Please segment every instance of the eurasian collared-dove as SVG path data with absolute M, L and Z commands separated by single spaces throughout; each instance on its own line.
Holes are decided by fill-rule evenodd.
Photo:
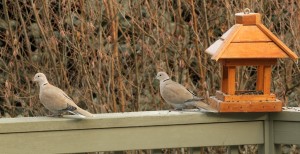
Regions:
M 73 114 L 78 114 L 82 115 L 86 117 L 93 117 L 93 114 L 89 113 L 89 112 L 82 109 L 76 105 L 73 101 L 65 92 L 49 83 L 46 77 L 43 73 L 37 73 L 34 77 L 33 81 L 38 82 L 39 84 L 40 89 L 39 96 L 41 103 L 49 110 L 54 113 L 54 116 L 58 116 L 67 111 Z
M 173 81 L 169 78 L 168 74 L 164 72 L 158 72 L 156 78 L 157 79 L 160 81 L 160 93 L 162 97 L 167 103 L 171 105 L 177 110 L 183 109 L 188 106 L 195 106 L 198 108 L 204 109 L 210 111 L 215 111 L 213 112 L 217 111 L 211 107 L 207 104 L 201 101 L 204 98 L 200 98 L 196 96 L 186 89 L 185 87 L 178 83 Z

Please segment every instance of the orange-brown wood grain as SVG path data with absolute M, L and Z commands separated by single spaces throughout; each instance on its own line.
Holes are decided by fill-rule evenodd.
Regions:
M 229 66 L 251 66 L 268 65 L 275 65 L 277 61 L 277 59 L 265 58 L 262 58 L 258 59 L 224 59 L 220 60 L 220 62 L 222 65 Z
M 237 95 L 228 95 L 219 91 L 217 91 L 216 94 L 216 98 L 222 101 L 226 102 L 230 102 L 237 101 L 235 102 L 242 101 L 275 101 L 276 99 L 276 95 L 272 94 L 266 95 L 249 94 Z
M 215 96 L 210 97 L 209 100 L 210 105 L 215 108 L 220 112 L 281 112 L 282 102 L 276 98 L 276 95 L 271 93 L 271 77 L 272 65 L 275 65 L 278 58 L 287 58 L 298 59 L 298 56 L 294 53 L 270 31 L 261 22 L 261 15 L 257 13 L 236 13 L 236 24 L 223 34 L 221 38 L 210 46 L 206 51 L 208 54 L 212 55 L 212 59 L 220 62 L 222 66 L 222 72 L 221 91 L 217 91 Z M 236 68 L 240 66 L 257 66 L 257 72 L 256 87 L 255 91 L 236 91 Z
M 228 93 L 228 67 L 227 67 L 223 65 L 222 70 L 222 77 L 221 88 L 224 93 Z
M 298 59 L 298 56 L 293 52 L 281 41 L 268 29 L 262 24 L 258 24 L 257 27 L 262 31 L 277 44 L 288 56 L 294 60 Z
M 263 88 L 264 88 L 263 90 L 264 94 L 268 95 L 269 93 L 270 95 L 271 81 L 271 66 L 265 66 L 264 69 L 264 76 L 263 74 L 264 80 L 263 78 L 264 83 L 263 81 L 264 85 Z
M 250 25 L 254 25 L 262 23 L 261 22 L 261 15 L 258 13 L 254 13 L 246 14 L 242 13 L 238 13 L 234 16 L 236 16 L 236 24 Z
M 282 111 L 282 102 L 278 101 L 268 102 L 251 102 L 253 101 L 247 102 L 221 102 L 219 105 L 219 112 L 278 112 Z
M 228 85 L 227 83 L 228 89 L 227 87 L 228 91 L 229 96 L 230 95 L 234 95 L 235 93 L 236 88 L 235 85 L 236 78 L 235 80 L 236 76 L 235 78 L 236 74 L 236 67 L 234 66 L 229 66 L 228 69 Z
M 229 96 L 224 96 L 223 101 L 227 102 L 236 101 L 272 101 L 276 100 L 276 96 L 274 95 L 227 95 Z
M 212 59 L 214 59 L 218 60 L 224 51 L 231 42 L 234 37 L 238 32 L 241 29 L 242 25 L 239 25 L 237 24 L 233 26 L 231 31 L 230 32 L 226 34 L 225 32 L 224 36 L 225 34 L 228 35 L 224 41 L 222 37 L 221 40 L 224 42 L 214 47 L 215 51 L 214 53 L 213 51 Z M 210 53 L 212 53 L 208 51 L 209 47 L 207 50 L 208 50 L 207 52 Z M 214 45 L 213 43 L 212 47 Z
M 279 48 L 275 43 L 271 42 L 261 42 L 257 43 L 233 43 L 229 44 L 227 48 L 220 57 L 220 59 L 239 58 L 288 58 L 288 55 Z
M 210 106 L 216 109 L 217 111 L 222 112 L 281 112 L 282 110 L 282 103 L 281 101 L 276 99 L 275 101 L 249 101 L 231 102 L 224 102 L 219 100 L 215 97 L 214 96 L 209 98 L 209 102 Z
M 264 67 L 263 65 L 259 65 L 257 68 L 257 73 L 256 86 L 256 90 L 259 91 L 263 91 L 264 89 Z
M 237 35 L 235 36 L 231 42 L 237 43 L 246 42 L 271 42 L 272 40 L 262 31 L 256 26 L 255 25 L 251 26 L 253 25 L 249 26 L 242 26 L 239 31 Z

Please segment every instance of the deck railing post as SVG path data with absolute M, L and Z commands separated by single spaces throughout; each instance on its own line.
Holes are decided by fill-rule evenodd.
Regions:
M 238 145 L 234 146 L 230 146 L 229 149 L 228 154 L 239 154 L 239 149 Z
M 258 152 L 258 154 L 277 154 L 281 153 L 280 145 L 274 143 L 274 124 L 273 126 L 274 120 L 270 117 L 271 115 L 272 114 L 268 114 L 268 118 L 265 120 L 264 121 L 264 143 L 263 145 L 259 145 Z

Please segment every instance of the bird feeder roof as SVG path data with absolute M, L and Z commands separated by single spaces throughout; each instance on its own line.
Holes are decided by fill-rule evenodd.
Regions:
M 290 58 L 295 60 L 299 57 L 293 52 L 281 41 L 269 30 L 261 23 L 261 18 L 260 14 L 256 13 L 250 13 L 248 14 L 242 13 L 235 14 L 236 20 L 236 24 L 233 26 L 226 32 L 215 42 L 208 48 L 207 48 L 205 52 L 213 56 L 211 58 L 217 61 L 220 59 L 251 59 L 268 58 L 272 59 L 283 58 Z

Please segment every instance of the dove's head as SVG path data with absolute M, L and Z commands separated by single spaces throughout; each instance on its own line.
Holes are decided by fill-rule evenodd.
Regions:
M 167 73 L 163 72 L 158 72 L 156 78 L 157 79 L 161 81 L 163 81 L 169 79 L 169 77 Z
M 48 83 L 46 76 L 42 73 L 39 73 L 35 74 L 33 81 L 36 82 L 38 82 L 40 86 L 46 83 Z

